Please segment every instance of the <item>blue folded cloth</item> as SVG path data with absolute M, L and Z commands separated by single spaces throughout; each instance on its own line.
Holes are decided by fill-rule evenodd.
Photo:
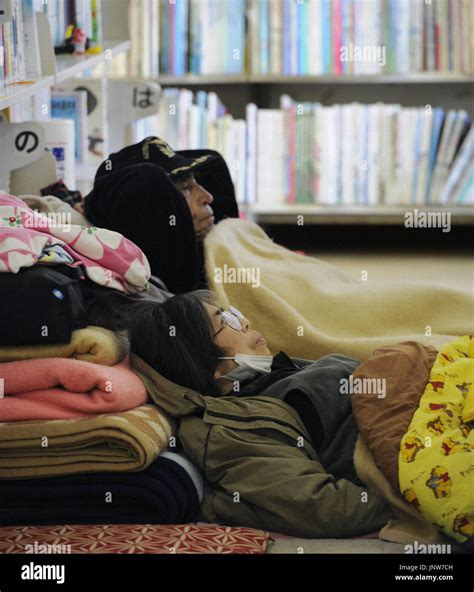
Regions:
M 193 521 L 198 513 L 203 494 L 203 479 L 199 472 L 190 461 L 176 453 L 164 452 L 146 470 L 135 473 L 92 473 L 48 478 L 0 481 L 0 525 L 94 524 L 99 523 L 122 524 L 131 523 L 180 524 Z

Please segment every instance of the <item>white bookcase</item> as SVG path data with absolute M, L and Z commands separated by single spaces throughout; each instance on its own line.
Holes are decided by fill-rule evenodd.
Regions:
M 2 128 L 5 132 L 8 120 L 7 109 L 17 106 L 25 101 L 31 100 L 45 91 L 72 79 L 86 77 L 98 66 L 103 65 L 102 75 L 107 78 L 112 58 L 130 49 L 126 12 L 119 15 L 123 26 L 117 26 L 118 20 L 117 2 L 102 0 L 103 41 L 98 52 L 79 55 L 55 55 L 51 32 L 47 16 L 39 11 L 35 15 L 40 55 L 41 75 L 36 79 L 0 86 L 0 113 L 4 122 Z M 25 158 L 21 155 L 16 155 L 7 164 L 3 158 L 3 164 L 0 168 L 0 189 L 8 189 L 8 176 L 11 171 L 31 163 L 31 157 Z M 83 185 L 80 189 L 88 189 L 96 171 L 88 169 L 86 174 L 79 165 L 77 173 L 78 182 L 87 177 L 88 185 Z M 0 148 L 7 154 L 10 147 L 4 145 L 11 142 L 12 134 L 0 133 Z M 16 120 L 10 126 L 18 126 L 18 133 L 22 133 L 24 125 Z M 34 126 L 36 122 L 29 120 L 28 123 Z M 42 153 L 40 149 L 38 156 Z
M 279 108 L 280 95 L 287 93 L 296 101 L 317 101 L 324 105 L 357 101 L 362 103 L 383 102 L 395 102 L 405 106 L 417 106 L 430 104 L 448 109 L 465 109 L 474 119 L 474 75 L 442 73 L 410 74 L 294 76 L 280 75 L 227 75 L 223 74 L 199 76 L 187 74 L 183 76 L 160 75 L 147 81 L 131 78 L 132 84 L 152 84 L 155 92 L 160 92 L 160 87 L 175 87 L 216 92 L 234 117 L 245 117 L 245 106 L 253 101 L 259 108 Z M 109 77 L 116 75 L 111 67 L 112 58 L 133 50 L 134 38 L 130 39 L 130 0 L 102 0 L 103 43 L 101 53 L 81 56 L 55 56 L 51 39 L 48 33 L 44 15 L 39 15 L 38 22 L 42 75 L 32 82 L 12 85 L 0 92 L 0 112 L 67 80 L 91 75 Z M 257 204 L 240 206 L 248 217 L 256 221 L 274 224 L 293 224 L 297 215 L 304 215 L 305 223 L 324 224 L 399 225 L 408 206 L 329 206 L 298 204 L 261 205 Z M 474 208 L 470 206 L 450 206 L 453 220 L 461 224 L 474 224 Z M 90 166 L 78 166 L 76 175 L 86 189 L 90 185 L 96 170 Z M 110 148 L 120 148 L 120 134 L 116 134 Z M 127 77 L 131 74 L 122 62 L 121 74 Z M 110 105 L 115 104 L 111 96 Z

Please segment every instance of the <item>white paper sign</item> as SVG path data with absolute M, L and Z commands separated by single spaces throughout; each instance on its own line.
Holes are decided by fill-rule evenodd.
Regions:
M 138 80 L 109 80 L 109 91 L 110 95 L 114 99 L 110 102 L 109 109 L 110 119 L 115 122 L 120 122 L 124 125 L 128 125 L 143 118 L 154 115 L 158 112 L 161 87 L 156 83 L 148 81 Z
M 11 123 L 0 122 L 0 151 L 2 155 L 0 167 L 0 189 L 6 189 L 9 184 L 9 176 L 11 171 L 27 165 L 37 160 L 43 156 L 45 135 L 43 127 L 38 123 L 33 122 Z
M 0 0 L 0 25 L 4 24 L 12 19 L 13 7 L 13 0 Z

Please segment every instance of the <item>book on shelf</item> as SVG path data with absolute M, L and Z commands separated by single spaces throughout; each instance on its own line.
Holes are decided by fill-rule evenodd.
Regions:
M 160 47 L 153 50 L 153 57 L 160 55 L 159 73 L 179 76 L 188 73 L 197 74 L 316 75 L 367 75 L 429 72 L 473 74 L 474 69 L 474 50 L 472 24 L 474 16 L 474 3 L 470 0 L 334 0 L 227 0 L 220 2 L 213 0 L 160 0 Z M 133 24 L 140 23 L 144 12 L 153 0 L 131 0 L 132 45 L 143 48 L 134 56 L 134 61 L 141 58 L 146 70 L 149 58 L 146 49 L 150 28 L 149 22 L 138 28 Z M 140 71 L 140 65 L 135 64 L 134 72 Z
M 25 97 L 9 107 L 9 108 L 1 112 L 5 116 L 5 120 L 12 123 L 19 123 L 27 121 L 44 121 L 50 119 L 51 89 L 50 87 L 44 87 L 31 97 Z
M 281 96 L 280 109 L 260 109 L 253 103 L 247 104 L 245 120 L 235 119 L 228 112 L 217 93 L 201 91 L 194 93 L 187 89 L 168 88 L 157 95 L 158 113 L 133 123 L 133 142 L 149 135 L 163 136 L 175 149 L 208 148 L 220 151 L 227 162 L 239 202 L 269 207 L 280 204 L 308 205 L 313 204 L 340 206 L 442 206 L 472 203 L 473 137 L 471 118 L 462 110 L 422 107 L 406 107 L 385 103 L 330 105 L 308 102 L 296 102 L 287 94 Z M 108 102 L 104 80 L 70 80 L 52 93 L 52 101 L 82 97 L 82 107 L 60 104 L 54 107 L 52 115 L 76 120 L 76 110 L 87 108 L 87 146 L 92 166 L 99 164 L 109 151 L 101 145 L 102 138 L 108 138 L 105 106 Z M 22 109 L 19 103 L 11 111 L 11 121 L 35 118 L 34 110 Z M 42 103 L 37 101 L 36 110 L 40 109 Z M 85 120 L 83 112 L 78 120 Z
M 247 124 L 246 145 L 246 171 L 245 196 L 244 203 L 252 204 L 256 202 L 257 198 L 256 172 L 257 150 L 257 115 L 258 109 L 255 103 L 249 103 L 246 107 L 246 120 Z
M 245 202 L 271 205 L 282 203 L 336 205 L 382 205 L 425 206 L 457 202 L 452 193 L 471 178 L 465 169 L 472 169 L 471 154 L 472 133 L 467 135 L 473 124 L 465 112 L 452 110 L 446 113 L 440 108 L 404 108 L 399 105 L 378 103 L 369 105 L 354 104 L 323 106 L 318 103 L 295 103 L 289 95 L 282 95 L 279 109 L 259 109 L 252 102 L 246 108 L 245 179 L 238 197 L 245 195 Z M 209 136 L 207 146 L 226 151 L 230 137 L 235 139 L 236 129 L 228 125 L 229 115 L 219 115 L 214 106 L 219 98 L 213 93 L 209 93 L 207 111 Z M 196 106 L 188 93 L 185 108 L 192 112 Z M 227 148 L 226 158 L 230 168 L 235 159 Z M 185 121 L 179 112 L 171 121 Z M 176 89 L 175 105 L 180 91 Z
M 446 119 L 446 123 L 442 133 L 439 150 L 437 155 L 429 197 L 431 203 L 440 203 L 440 197 L 448 180 L 449 175 L 456 155 L 463 140 L 472 124 L 471 120 L 465 111 L 458 111 L 450 110 Z
M 245 46 L 246 31 L 245 24 L 247 0 L 226 0 L 220 3 L 213 0 L 177 0 L 173 2 L 166 0 L 131 0 L 129 7 L 131 50 L 126 70 L 129 75 L 154 77 L 160 74 L 183 75 L 187 73 L 198 74 L 216 74 L 220 73 L 237 74 L 244 72 L 246 55 Z
M 91 166 L 99 166 L 109 153 L 108 138 L 109 138 L 107 118 L 107 106 L 110 102 L 110 98 L 107 94 L 107 81 L 104 79 L 74 79 L 65 81 L 58 85 L 57 90 L 71 92 L 79 92 L 83 91 L 87 97 L 86 101 L 87 111 L 87 147 L 85 157 L 85 161 Z
M 55 119 L 70 119 L 74 122 L 75 136 L 75 158 L 76 162 L 86 165 L 88 161 L 88 132 L 87 109 L 87 91 L 69 91 L 53 90 L 51 93 L 51 117 Z
M 0 63 L 2 66 L 0 69 L 0 86 L 4 86 L 24 81 L 26 77 L 25 44 L 24 35 L 24 27 L 23 4 L 22 0 L 5 0 L 2 6 L 4 15 L 0 21 Z
M 256 175 L 256 191 L 258 203 L 262 205 L 273 205 L 283 201 L 283 195 L 282 190 L 284 182 L 283 175 L 284 140 L 283 113 L 281 109 L 258 109 L 257 114 L 257 152 Z
M 165 88 L 160 95 L 156 130 L 156 135 L 166 138 L 167 142 L 176 150 L 207 148 L 216 150 L 222 153 L 228 165 L 230 174 L 235 186 L 236 195 L 244 201 L 246 193 L 248 152 L 247 151 L 247 125 L 245 120 L 233 118 L 227 111 L 219 96 L 214 92 L 199 91 L 195 93 L 187 89 Z
M 53 46 L 57 47 L 63 44 L 69 26 L 75 24 L 83 29 L 89 40 L 90 48 L 102 45 L 102 0 L 0 0 L 0 95 L 4 94 L 7 86 L 19 83 L 36 81 L 43 75 L 41 62 L 40 39 L 36 13 L 42 13 L 46 15 L 50 30 Z
M 473 196 L 474 189 L 473 176 L 474 172 L 472 164 L 474 161 L 474 127 L 471 127 L 459 150 L 450 170 L 449 175 L 443 189 L 440 194 L 439 199 L 439 203 L 444 205 L 451 203 L 473 203 L 474 194 Z M 469 193 L 469 184 L 470 186 L 470 196 Z
M 57 180 L 63 180 L 67 187 L 72 188 L 76 188 L 75 161 L 75 134 L 74 121 L 70 119 L 54 119 L 42 122 L 45 132 L 45 149 L 53 155 L 56 163 L 56 170 Z
M 23 33 L 25 60 L 25 78 L 31 80 L 36 80 L 42 75 L 41 67 L 39 41 L 33 0 L 23 0 L 22 6 L 23 12 Z
M 32 0 L 35 11 L 43 12 L 47 15 L 50 26 L 53 44 L 56 47 L 61 46 L 65 40 L 69 26 L 76 26 L 83 30 L 89 40 L 91 47 L 96 46 L 100 46 L 102 42 L 102 13 L 101 0 Z

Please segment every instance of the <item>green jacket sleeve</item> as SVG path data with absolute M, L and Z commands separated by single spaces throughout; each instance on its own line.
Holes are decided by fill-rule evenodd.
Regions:
M 216 425 L 209 433 L 204 459 L 206 476 L 215 487 L 205 500 L 202 509 L 203 515 L 209 520 L 268 529 L 290 535 L 312 538 L 333 538 L 352 537 L 376 531 L 383 527 L 392 516 L 390 508 L 380 496 L 367 488 L 360 487 L 344 479 L 336 480 L 325 472 L 319 461 L 308 458 L 304 452 L 295 445 L 278 440 L 265 433 L 244 432 L 245 436 L 236 431 Z

